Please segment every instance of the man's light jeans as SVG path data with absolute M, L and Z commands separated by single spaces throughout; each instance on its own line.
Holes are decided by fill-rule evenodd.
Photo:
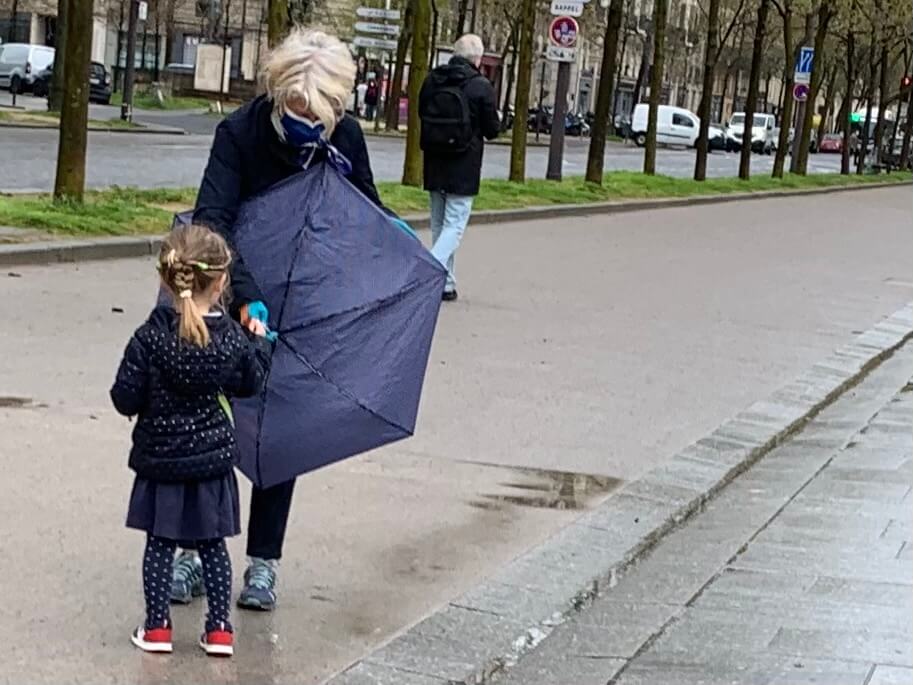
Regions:
M 454 272 L 454 256 L 464 233 L 470 216 L 474 197 L 468 196 L 449 194 L 442 191 L 430 191 L 431 226 L 433 242 L 431 254 L 447 268 L 448 274 L 445 292 L 451 292 L 456 290 L 456 282 Z

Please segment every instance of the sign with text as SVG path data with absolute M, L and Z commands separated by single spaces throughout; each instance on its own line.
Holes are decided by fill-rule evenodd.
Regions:
M 370 22 L 356 22 L 354 26 L 356 32 L 362 33 L 377 34 L 392 36 L 398 36 L 400 31 L 399 26 L 391 24 L 386 24 Z
M 550 7 L 550 13 L 556 16 L 560 16 L 564 15 L 572 17 L 579 17 L 583 14 L 584 4 L 581 0 L 552 0 Z
M 579 33 L 579 26 L 577 21 L 573 17 L 567 16 L 559 16 L 552 20 L 549 29 L 549 37 L 550 41 L 553 45 L 565 48 L 572 48 L 576 46 Z
M 391 51 L 396 50 L 398 41 L 364 36 L 356 36 L 351 43 L 357 47 L 372 48 Z
M 358 7 L 356 10 L 356 16 L 363 18 L 389 20 L 396 21 L 400 20 L 400 11 L 393 9 L 388 10 L 368 7 Z
M 573 47 L 565 47 L 554 45 L 547 45 L 545 56 L 547 60 L 555 62 L 567 62 L 572 63 L 576 61 L 577 48 Z

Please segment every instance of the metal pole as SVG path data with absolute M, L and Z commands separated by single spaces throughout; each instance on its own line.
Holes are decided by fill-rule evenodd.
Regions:
M 125 121 L 132 121 L 133 98 L 135 66 L 136 33 L 138 18 L 138 0 L 129 0 L 129 12 L 127 46 L 126 50 L 123 98 L 121 108 L 121 119 Z
M 570 62 L 559 62 L 554 107 L 546 179 L 560 181 L 562 177 L 562 167 L 565 132 L 565 118 L 567 110 L 567 96 L 570 78 Z
M 796 109 L 796 117 L 794 138 L 791 148 L 790 173 L 796 173 L 798 166 L 798 156 L 804 125 L 805 110 L 807 105 L 807 101 L 800 101 Z M 788 97 L 792 97 L 792 94 L 787 94 Z M 743 144 L 745 135 L 743 133 Z
M 546 62 L 543 58 L 540 79 L 540 84 L 538 102 L 538 108 L 535 121 L 535 139 L 538 144 L 540 138 L 540 127 L 539 123 L 543 113 L 542 111 L 543 105 L 545 76 L 546 66 Z M 515 111 L 515 119 L 523 114 Z

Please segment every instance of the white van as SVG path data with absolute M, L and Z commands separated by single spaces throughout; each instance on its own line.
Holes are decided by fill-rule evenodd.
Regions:
M 53 63 L 55 52 L 54 48 L 46 46 L 21 43 L 6 43 L 0 45 L 0 88 L 6 88 L 15 93 L 20 93 L 32 90 L 37 75 Z
M 752 152 L 771 154 L 776 147 L 778 133 L 775 118 L 772 114 L 754 113 L 752 122 L 751 143 Z M 733 113 L 727 126 L 726 135 L 726 151 L 737 151 L 741 149 L 744 134 L 745 114 L 741 112 Z
M 657 115 L 657 143 L 667 145 L 680 145 L 690 147 L 694 146 L 699 134 L 700 121 L 697 115 L 683 108 L 665 105 L 659 105 Z M 635 106 L 632 120 L 631 129 L 633 138 L 638 147 L 646 144 L 649 105 L 644 102 Z

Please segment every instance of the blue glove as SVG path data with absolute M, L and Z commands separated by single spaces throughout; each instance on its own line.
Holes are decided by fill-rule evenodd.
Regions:
M 268 325 L 269 313 L 267 306 L 261 301 L 255 301 L 247 304 L 247 314 L 251 319 L 255 319 L 263 323 L 266 328 L 266 339 L 274 343 L 278 337 L 278 333 L 270 329 Z
M 413 228 L 405 221 L 403 219 L 396 217 L 390 217 L 391 222 L 398 228 L 408 234 L 412 236 L 417 238 L 417 235 Z

